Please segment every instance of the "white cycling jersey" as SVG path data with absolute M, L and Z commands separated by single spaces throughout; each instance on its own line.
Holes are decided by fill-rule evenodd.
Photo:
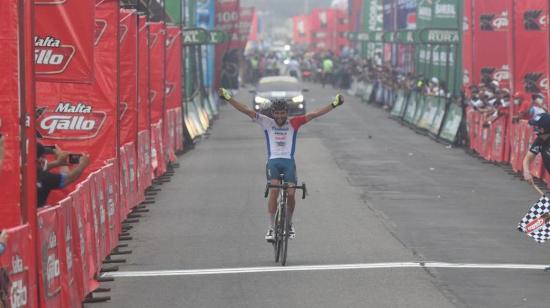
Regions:
M 296 146 L 296 141 L 297 133 L 300 127 L 307 122 L 306 116 L 300 116 L 289 119 L 283 126 L 279 127 L 275 120 L 260 113 L 256 113 L 256 117 L 254 121 L 260 125 L 264 130 L 267 145 L 268 155 L 268 159 L 283 158 L 290 159 L 294 159 L 294 155 Z

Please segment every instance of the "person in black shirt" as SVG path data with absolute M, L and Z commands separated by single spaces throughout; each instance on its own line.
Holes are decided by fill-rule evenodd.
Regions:
M 82 154 L 77 165 L 67 173 L 54 173 L 47 171 L 61 166 L 69 166 L 68 156 L 69 154 L 57 148 L 53 151 L 57 159 L 51 162 L 47 162 L 44 156 L 46 153 L 46 148 L 38 142 L 37 147 L 37 194 L 38 208 L 43 207 L 46 203 L 50 191 L 54 189 L 61 189 L 73 182 L 80 176 L 89 163 L 89 154 Z
M 550 172 L 550 114 L 546 113 L 542 113 L 529 121 L 529 124 L 534 127 L 535 131 L 537 134 L 537 138 L 530 147 L 530 149 L 525 156 L 523 161 L 523 165 L 524 179 L 533 185 L 533 178 L 530 172 L 530 165 L 533 160 L 537 154 L 541 154 L 544 166 L 547 172 Z

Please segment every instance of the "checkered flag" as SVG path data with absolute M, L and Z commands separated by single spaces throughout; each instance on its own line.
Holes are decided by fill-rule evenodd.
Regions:
M 529 211 L 523 218 L 518 226 L 518 230 L 525 233 L 539 243 L 543 243 L 550 238 L 550 199 L 544 195 L 543 195 L 533 207 Z

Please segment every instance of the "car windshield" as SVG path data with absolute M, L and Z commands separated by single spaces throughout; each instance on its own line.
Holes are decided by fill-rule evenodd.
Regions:
M 300 88 L 298 83 L 286 82 L 266 82 L 264 83 L 260 83 L 257 88 L 256 92 L 267 92 L 276 91 L 295 92 L 299 92 Z

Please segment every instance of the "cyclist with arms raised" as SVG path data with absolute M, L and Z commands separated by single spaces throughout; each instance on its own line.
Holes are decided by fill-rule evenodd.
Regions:
M 271 110 L 273 118 L 268 117 L 258 112 L 256 112 L 232 98 L 230 93 L 227 89 L 220 88 L 218 92 L 219 96 L 230 103 L 234 108 L 247 115 L 262 127 L 266 136 L 266 140 L 268 149 L 268 159 L 266 167 L 266 172 L 267 180 L 274 185 L 279 185 L 279 175 L 284 174 L 283 180 L 288 183 L 297 184 L 296 169 L 294 155 L 296 144 L 296 137 L 299 128 L 310 121 L 325 114 L 344 103 L 343 95 L 338 94 L 332 103 L 327 106 L 318 109 L 305 115 L 294 117 L 288 120 L 288 109 L 286 101 L 282 100 L 276 100 L 272 102 Z M 272 189 L 268 201 L 269 223 L 269 228 L 265 237 L 266 241 L 273 241 L 274 237 L 273 233 L 274 221 L 277 207 L 278 189 Z M 292 221 L 292 217 L 295 206 L 295 188 L 288 189 L 288 207 L 290 214 L 289 218 L 290 226 L 290 238 L 295 238 L 295 230 Z

